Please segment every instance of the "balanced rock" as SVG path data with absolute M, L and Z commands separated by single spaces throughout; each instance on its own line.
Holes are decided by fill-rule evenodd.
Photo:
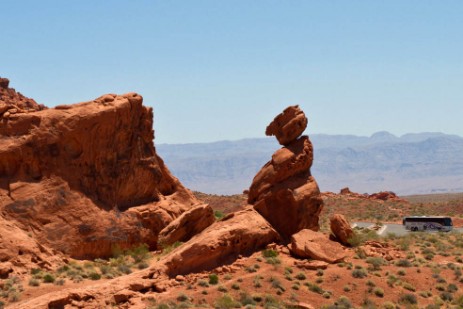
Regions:
M 297 257 L 306 258 L 323 261 L 329 263 L 335 263 L 343 260 L 346 256 L 342 247 L 339 243 L 329 240 L 324 234 L 307 229 L 305 229 L 291 236 L 290 252 Z
M 351 227 L 347 220 L 343 215 L 339 214 L 334 214 L 334 215 L 330 217 L 330 228 L 336 239 L 337 240 L 342 244 L 350 247 L 349 240 L 353 237 L 354 233 L 354 232 Z
M 265 132 L 267 136 L 275 136 L 281 145 L 286 145 L 290 143 L 299 137 L 303 132 L 306 129 L 308 121 L 303 111 L 297 106 L 289 106 L 270 123 L 267 127 Z
M 248 203 L 253 205 L 256 210 L 279 232 L 284 239 L 288 240 L 292 234 L 306 228 L 314 230 L 319 230 L 319 215 L 323 207 L 323 203 L 318 186 L 310 171 L 313 160 L 313 148 L 308 136 L 297 137 L 299 136 L 292 134 L 293 139 L 288 142 L 285 146 L 274 153 L 271 160 L 264 165 L 254 178 L 248 193 Z M 307 123 L 300 118 L 306 116 L 297 107 L 290 107 L 276 117 L 269 127 L 276 132 L 278 127 L 285 132 L 283 128 L 295 123 Z M 290 120 L 289 115 L 293 115 L 295 121 Z M 304 130 L 298 130 L 299 134 Z M 287 125 L 281 126 L 282 123 Z

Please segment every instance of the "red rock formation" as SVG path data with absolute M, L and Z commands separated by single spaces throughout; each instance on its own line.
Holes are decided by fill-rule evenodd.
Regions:
M 291 253 L 300 258 L 309 258 L 322 261 L 329 263 L 334 263 L 343 260 L 346 256 L 340 244 L 330 240 L 324 235 L 318 232 L 306 229 L 305 229 L 293 235 L 292 234 L 290 248 Z
M 301 109 L 297 106 L 290 106 L 287 108 L 280 114 L 267 126 L 266 131 L 266 136 L 275 136 L 280 144 L 285 146 L 289 144 L 298 138 L 303 132 L 307 126 L 307 119 L 305 115 Z
M 351 227 L 347 220 L 343 215 L 339 214 L 334 214 L 334 215 L 330 217 L 330 228 L 336 239 L 337 240 L 342 244 L 346 246 L 350 246 L 349 241 L 349 239 L 353 237 L 354 233 L 354 232 Z
M 164 246 L 166 245 L 170 245 L 178 241 L 183 242 L 188 241 L 193 236 L 199 233 L 216 221 L 214 215 L 212 208 L 206 204 L 202 204 L 187 210 L 174 220 L 159 233 L 159 238 L 158 243 Z
M 221 220 L 215 223 L 201 233 L 195 236 L 189 241 L 176 249 L 168 256 L 159 262 L 160 266 L 156 266 L 171 277 L 175 277 L 176 275 L 212 269 L 220 265 L 232 262 L 240 255 L 249 254 L 263 248 L 268 244 L 279 240 L 279 235 L 270 225 L 265 219 L 260 216 L 257 212 L 251 208 L 231 214 Z
M 296 137 L 294 132 L 301 134 L 307 122 L 304 114 L 297 106 L 287 107 L 283 113 L 277 116 L 267 129 L 267 133 L 275 134 L 279 140 L 284 140 L 286 146 L 278 150 L 273 154 L 272 158 L 255 176 L 249 190 L 248 201 L 265 218 L 269 221 L 272 225 L 285 239 L 289 239 L 291 235 L 305 228 L 319 230 L 319 215 L 323 205 L 318 186 L 310 171 L 313 159 L 313 148 L 308 136 Z M 294 138 L 289 142 L 287 137 Z
M 0 118 L 9 118 L 9 116 L 19 113 L 25 113 L 42 110 L 45 106 L 37 104 L 33 99 L 25 97 L 21 93 L 17 92 L 13 88 L 9 88 L 9 80 L 5 78 L 0 78 Z
M 197 202 L 193 195 L 172 176 L 155 150 L 153 142 L 154 134 L 152 127 L 152 109 L 142 105 L 142 97 L 134 93 L 119 96 L 111 94 L 103 96 L 93 101 L 24 113 L 16 113 L 2 119 L 0 125 L 0 209 L 6 219 L 14 222 L 19 228 L 31 234 L 41 243 L 77 258 L 92 258 L 110 255 L 113 245 L 125 247 L 140 243 L 148 243 L 152 248 L 156 247 L 158 233 L 173 220 Z M 9 83 L 2 80 L 4 86 Z
M 368 196 L 371 199 L 384 200 L 382 201 L 391 200 L 397 200 L 401 199 L 393 192 L 389 191 L 380 191 L 382 192 L 374 193 Z

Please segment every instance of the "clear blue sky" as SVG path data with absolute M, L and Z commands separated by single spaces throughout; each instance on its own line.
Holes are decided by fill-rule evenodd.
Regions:
M 90 100 L 106 93 L 138 92 L 143 95 L 146 104 L 154 107 L 156 143 L 200 142 L 264 136 L 265 127 L 286 105 L 299 104 L 309 117 L 308 134 L 317 133 L 369 135 L 377 131 L 386 130 L 398 135 L 410 132 L 436 131 L 463 136 L 463 1 L 248 1 L 86 1 L 0 1 L 0 76 L 9 77 L 14 88 L 48 106 Z

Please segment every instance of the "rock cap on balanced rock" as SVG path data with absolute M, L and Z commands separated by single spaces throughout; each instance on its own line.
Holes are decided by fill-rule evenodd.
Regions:
M 303 111 L 299 107 L 298 105 L 287 107 L 282 113 L 275 117 L 275 119 L 267 126 L 266 131 L 266 136 L 275 136 L 281 145 L 287 145 L 298 138 L 303 132 L 306 129 L 308 121 Z

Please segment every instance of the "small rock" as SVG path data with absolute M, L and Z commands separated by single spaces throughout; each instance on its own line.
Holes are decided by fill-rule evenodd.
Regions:
M 175 278 L 175 280 L 181 282 L 185 281 L 185 277 L 181 275 L 177 275 Z

